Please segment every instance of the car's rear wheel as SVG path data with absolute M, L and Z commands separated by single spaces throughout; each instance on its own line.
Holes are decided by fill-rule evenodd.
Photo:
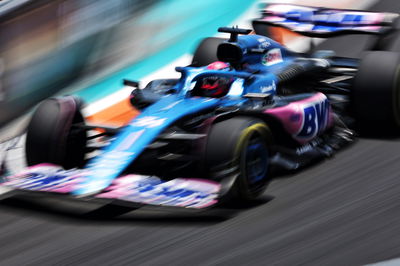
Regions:
M 84 163 L 84 159 L 86 148 L 87 135 L 85 130 L 77 126 L 77 124 L 84 123 L 84 119 L 80 111 L 81 101 L 73 97 L 69 96 L 60 98 L 51 98 L 44 101 L 40 104 L 34 113 L 28 127 L 26 141 L 26 156 L 28 165 L 33 165 L 41 163 L 51 163 L 60 165 L 67 169 L 77 167 L 82 167 Z
M 352 104 L 355 117 L 358 124 L 363 131 L 391 131 L 400 129 L 400 53 L 384 51 L 373 51 L 366 53 L 362 59 L 357 73 L 355 77 L 352 93 Z
M 268 127 L 262 120 L 250 117 L 236 117 L 214 124 L 210 131 L 206 147 L 206 168 L 210 177 L 221 182 L 225 179 L 229 180 L 236 175 L 233 185 L 227 185 L 231 188 L 225 194 L 224 199 L 227 200 L 233 199 L 243 201 L 253 200 L 264 192 L 270 180 L 269 167 L 271 152 L 272 135 Z
M 217 54 L 217 49 L 219 45 L 220 44 L 226 40 L 227 39 L 214 37 L 210 37 L 202 40 L 201 42 L 198 46 L 194 53 L 191 66 L 197 66 L 195 67 L 205 66 L 213 62 L 218 61 Z

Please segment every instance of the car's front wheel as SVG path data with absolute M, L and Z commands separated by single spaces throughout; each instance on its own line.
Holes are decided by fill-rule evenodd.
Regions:
M 271 152 L 272 135 L 267 125 L 260 119 L 249 117 L 236 117 L 214 124 L 211 128 L 206 146 L 206 167 L 210 178 L 220 181 L 231 178 L 232 176 L 236 177 L 233 184 L 225 195 L 225 199 L 232 199 L 246 201 L 252 200 L 262 194 L 270 181 L 269 164 Z
M 87 134 L 85 130 L 77 125 L 83 123 L 84 119 L 80 111 L 81 102 L 77 99 L 70 96 L 59 98 L 51 98 L 44 101 L 40 104 L 34 113 L 27 129 L 26 146 L 26 156 L 28 165 L 33 165 L 41 163 L 51 163 L 60 165 L 67 169 L 77 167 L 82 167 L 84 163 L 84 159 L 86 148 Z

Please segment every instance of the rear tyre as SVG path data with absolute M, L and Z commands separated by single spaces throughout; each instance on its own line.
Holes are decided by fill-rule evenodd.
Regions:
M 373 51 L 365 54 L 361 61 L 358 71 L 356 75 L 352 92 L 352 102 L 354 115 L 359 126 L 363 131 L 384 131 L 386 132 L 400 129 L 400 64 L 400 53 L 383 51 Z
M 236 117 L 215 124 L 211 129 L 206 146 L 206 168 L 210 177 L 215 180 L 222 181 L 236 175 L 238 176 L 230 189 L 223 197 L 223 201 L 230 200 L 249 201 L 255 199 L 264 192 L 270 180 L 269 170 L 270 148 L 272 136 L 268 127 L 262 120 L 249 117 Z
M 51 98 L 44 101 L 40 104 L 34 113 L 28 127 L 26 141 L 26 156 L 28 165 L 33 165 L 41 163 L 51 163 L 63 166 L 66 169 L 83 166 L 86 147 L 87 136 L 86 131 L 80 127 L 74 126 L 79 123 L 84 123 L 84 119 L 80 111 L 81 101 L 73 97 L 69 96 L 61 98 Z
M 217 54 L 217 49 L 219 45 L 227 39 L 223 39 L 225 38 L 209 37 L 211 38 L 206 38 L 201 41 L 193 55 L 192 63 L 191 65 L 196 67 L 205 66 L 213 62 L 218 61 Z

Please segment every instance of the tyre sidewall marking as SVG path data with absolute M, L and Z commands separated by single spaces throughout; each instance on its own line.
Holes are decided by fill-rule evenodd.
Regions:
M 243 149 L 251 138 L 254 133 L 259 133 L 262 138 L 266 140 L 266 146 L 268 147 L 270 143 L 269 139 L 269 128 L 266 124 L 262 123 L 256 123 L 242 130 L 241 134 L 234 151 L 234 157 L 233 164 L 238 164 L 239 166 L 240 171 L 246 171 L 245 167 L 242 167 L 242 163 L 241 160 L 243 155 L 242 154 Z M 244 177 L 248 174 L 246 173 L 239 175 L 239 178 L 243 178 L 246 179 L 246 180 L 245 184 L 244 184 L 249 191 L 253 190 L 247 179 L 247 177 L 245 178 Z M 260 180 L 260 182 L 264 181 L 266 180 Z

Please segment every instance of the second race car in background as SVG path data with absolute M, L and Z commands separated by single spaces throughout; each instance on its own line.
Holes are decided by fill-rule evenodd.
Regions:
M 124 127 L 116 128 L 86 124 L 81 113 L 81 101 L 70 96 L 43 101 L 34 114 L 28 128 L 26 144 L 27 161 L 31 167 L 22 173 L 8 178 L 4 185 L 16 191 L 47 192 L 63 194 L 90 199 L 104 199 L 126 203 L 201 208 L 212 206 L 221 200 L 251 200 L 262 194 L 276 171 L 295 170 L 316 160 L 332 155 L 334 151 L 354 138 L 353 130 L 358 128 L 362 132 L 397 132 L 400 126 L 400 82 L 399 77 L 400 53 L 391 51 L 367 51 L 361 60 L 338 57 L 331 51 L 318 51 L 311 54 L 295 53 L 265 35 L 262 26 L 279 26 L 311 37 L 330 37 L 349 33 L 372 34 L 383 37 L 389 33 L 398 18 L 398 14 L 317 8 L 279 4 L 266 6 L 262 18 L 254 20 L 255 35 L 250 30 L 235 28 L 220 28 L 219 32 L 230 33 L 230 39 L 207 38 L 197 47 L 191 66 L 175 68 L 181 75 L 180 79 L 154 80 L 141 90 L 137 81 L 125 81 L 125 85 L 134 87 L 131 97 L 131 105 L 142 112 Z

